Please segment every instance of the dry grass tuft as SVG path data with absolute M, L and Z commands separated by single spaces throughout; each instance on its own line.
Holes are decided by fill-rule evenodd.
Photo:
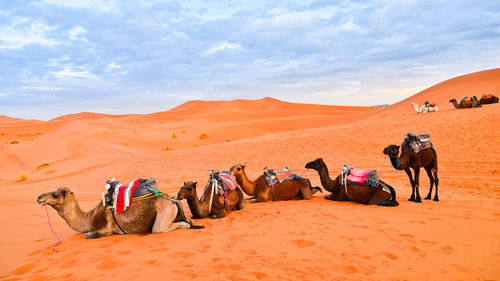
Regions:
M 19 141 L 15 140 L 14 140 L 9 143 L 10 145 L 19 144 Z
M 50 164 L 46 162 L 42 162 L 44 163 L 39 164 L 36 169 L 37 170 L 50 166 Z
M 23 172 L 21 174 L 20 172 L 19 179 L 16 181 L 18 182 L 22 181 L 27 180 L 27 173 Z
M 163 149 L 164 151 L 175 150 L 171 147 L 167 146 L 164 148 Z
M 172 135 L 172 138 L 177 138 L 177 136 L 174 132 Z
M 201 133 L 199 137 L 200 139 L 204 139 L 208 138 L 208 135 L 205 133 Z

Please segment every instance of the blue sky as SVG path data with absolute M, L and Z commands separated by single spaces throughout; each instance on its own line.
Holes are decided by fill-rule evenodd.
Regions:
M 88 111 L 115 114 L 161 112 L 191 99 L 214 100 L 243 98 L 254 99 L 269 96 L 288 101 L 340 105 L 373 105 L 396 102 L 444 80 L 460 75 L 482 70 L 500 67 L 500 1 L 395 1 L 186 1 L 130 1 L 96 0 L 77 1 L 65 0 L 13 1 L 0 1 L 0 115 L 47 120 L 64 114 Z

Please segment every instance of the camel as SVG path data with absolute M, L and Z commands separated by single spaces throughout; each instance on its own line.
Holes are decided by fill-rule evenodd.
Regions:
M 245 171 L 245 165 L 237 164 L 230 169 L 233 173 L 239 185 L 246 194 L 250 196 L 255 196 L 249 201 L 254 203 L 258 202 L 277 201 L 297 199 L 311 199 L 313 194 L 314 194 L 318 191 L 322 192 L 319 187 L 312 187 L 308 179 L 300 177 L 284 181 L 272 188 L 267 182 L 264 174 L 260 176 L 254 181 L 249 180 Z
M 199 201 L 196 190 L 197 182 L 184 182 L 184 186 L 179 191 L 177 197 L 178 200 L 186 199 L 194 219 L 204 218 L 208 216 L 212 218 L 223 218 L 232 210 L 240 210 L 244 208 L 244 198 L 243 193 L 239 187 L 234 190 L 230 190 L 226 193 L 227 203 L 223 195 L 219 195 L 214 191 L 212 205 L 209 209 L 211 192 L 211 183 L 207 184 L 201 199 Z
M 399 153 L 400 146 L 392 144 L 383 149 L 383 153 L 389 156 L 391 164 L 396 170 L 404 170 L 409 177 L 412 188 L 412 195 L 408 200 L 418 203 L 422 203 L 419 191 L 419 176 L 421 166 L 425 169 L 430 180 L 430 187 L 429 192 L 425 199 L 430 201 L 433 187 L 435 183 L 435 195 L 433 199 L 435 201 L 439 201 L 438 192 L 438 185 L 439 181 L 438 176 L 438 163 L 436 151 L 434 147 L 420 150 L 418 154 L 409 146 L 411 146 L 407 138 L 402 144 L 401 155 Z M 414 172 L 414 177 L 413 179 L 410 167 Z
M 438 107 L 437 105 L 431 106 L 430 103 L 426 102 L 425 102 L 421 108 L 419 108 L 417 103 L 411 102 L 413 103 L 411 103 L 417 113 L 435 112 L 438 111 Z
M 478 100 L 476 96 L 472 96 L 474 97 L 471 97 L 469 102 L 464 101 L 467 100 L 464 98 L 458 105 L 456 99 L 453 99 L 449 100 L 454 106 L 456 109 L 470 108 L 477 107 L 481 107 L 481 105 Z
M 396 193 L 394 188 L 381 180 L 378 180 L 390 190 L 390 193 L 384 191 L 382 185 L 375 187 L 363 185 L 354 185 L 348 184 L 346 188 L 341 182 L 340 175 L 334 180 L 331 179 L 326 165 L 322 158 L 317 158 L 317 159 L 306 164 L 305 168 L 316 170 L 319 175 L 321 183 L 324 189 L 330 192 L 331 194 L 324 197 L 326 199 L 336 201 L 349 201 L 356 202 L 368 205 L 391 206 L 398 206 L 399 204 L 396 200 Z M 345 191 L 347 187 L 348 192 Z
M 103 205 L 101 200 L 96 207 L 87 212 L 82 211 L 74 194 L 68 187 L 61 187 L 53 191 L 42 194 L 37 198 L 37 203 L 44 205 L 46 204 L 54 208 L 73 230 L 82 233 L 85 238 L 89 239 L 93 239 L 116 234 L 125 234 L 122 229 L 129 233 L 142 233 L 146 232 L 159 233 L 169 232 L 177 229 L 200 228 L 203 227 L 192 225 L 191 221 L 185 217 L 179 202 L 173 202 L 161 197 L 155 197 L 148 199 L 133 202 L 128 210 L 123 213 L 115 215 L 116 223 L 112 216 L 112 210 L 107 210 Z
M 499 98 L 491 94 L 487 95 L 483 95 L 480 99 L 479 102 L 481 105 L 484 104 L 488 104 L 497 103 L 499 102 Z

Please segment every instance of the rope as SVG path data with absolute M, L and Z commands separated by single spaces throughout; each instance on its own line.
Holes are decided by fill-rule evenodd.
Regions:
M 63 242 L 63 240 L 59 238 L 55 232 L 54 231 L 51 224 L 47 206 L 44 202 L 43 206 L 45 207 L 48 221 L 49 226 L 51 230 L 54 235 L 59 241 L 52 246 L 52 250 L 56 252 L 58 252 L 56 248 L 55 247 L 59 244 Z
M 397 172 L 399 169 L 399 164 L 400 160 L 398 159 L 396 159 L 397 161 L 396 160 L 397 166 L 395 170 L 392 164 L 392 159 L 391 162 L 391 169 L 393 172 Z M 399 156 L 395 156 L 389 155 L 390 158 L 396 158 Z

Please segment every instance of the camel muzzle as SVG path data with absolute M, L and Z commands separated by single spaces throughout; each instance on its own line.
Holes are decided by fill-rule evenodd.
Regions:
M 48 201 L 44 198 L 42 198 L 43 195 L 39 196 L 37 199 L 37 203 L 42 205 L 46 204 L 46 201 Z

